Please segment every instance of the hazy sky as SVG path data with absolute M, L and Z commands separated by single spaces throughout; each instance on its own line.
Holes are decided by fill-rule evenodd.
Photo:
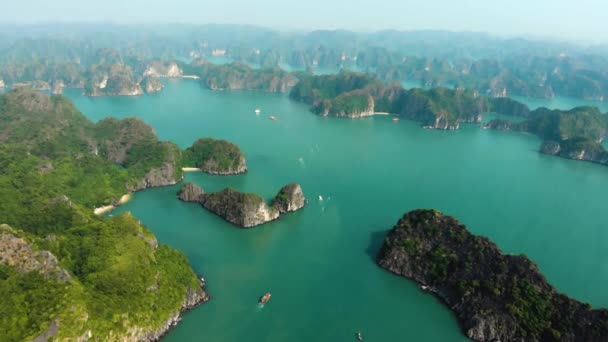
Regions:
M 443 29 L 461 31 L 476 31 L 510 35 L 530 34 L 540 36 L 608 42 L 608 0 L 379 0 L 304 0 L 298 1 L 282 0 L 94 0 L 2 0 L 0 7 L 0 22 L 98 21 L 139 22 L 231 23 L 242 23 L 289 29 L 327 29 L 340 28 L 364 31 L 392 28 L 403 30 L 430 29 Z

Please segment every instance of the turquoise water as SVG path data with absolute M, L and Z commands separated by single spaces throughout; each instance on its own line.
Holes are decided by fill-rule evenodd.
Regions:
M 396 123 L 384 116 L 356 120 L 323 118 L 310 113 L 306 105 L 291 101 L 284 95 L 249 92 L 213 92 L 203 89 L 193 80 L 170 81 L 162 93 L 136 98 L 87 98 L 74 91 L 65 92 L 87 116 L 95 120 L 111 115 L 118 117 L 139 116 L 152 125 L 161 139 L 170 140 L 185 148 L 200 136 L 228 139 L 240 145 L 246 155 L 250 171 L 244 175 L 224 177 L 191 172 L 185 177 L 211 192 L 229 186 L 271 198 L 285 182 L 299 181 L 311 203 L 306 208 L 251 230 L 240 230 L 194 204 L 182 203 L 174 198 L 179 186 L 154 189 L 136 193 L 133 200 L 116 211 L 130 211 L 157 235 L 159 240 L 184 252 L 196 270 L 206 278 L 212 301 L 190 312 L 164 340 L 171 341 L 354 341 L 354 333 L 361 329 L 367 341 L 465 341 L 451 312 L 432 297 L 421 292 L 415 284 L 379 269 L 373 261 L 385 232 L 406 212 L 415 208 L 436 208 L 459 218 L 472 232 L 488 236 L 507 253 L 526 253 L 559 290 L 595 306 L 608 306 L 608 229 L 608 212 L 605 208 L 608 168 L 589 163 L 566 160 L 537 153 L 540 140 L 530 135 L 483 130 L 468 124 L 458 131 L 423 130 L 418 123 L 402 120 Z M 272 300 L 263 308 L 258 307 L 257 300 L 266 291 L 272 291 Z M 259 117 L 254 114 L 255 107 L 263 110 Z M 268 120 L 269 115 L 277 116 L 276 122 Z M 319 194 L 328 200 L 319 203 Z

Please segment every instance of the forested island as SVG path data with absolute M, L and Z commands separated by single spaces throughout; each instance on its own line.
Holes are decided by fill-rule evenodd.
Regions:
M 77 60 L 66 60 L 54 61 L 46 60 L 26 61 L 2 65 L 0 69 L 0 79 L 4 86 L 12 88 L 28 86 L 38 90 L 47 90 L 57 95 L 62 93 L 64 88 L 77 89 L 83 89 L 84 94 L 88 96 L 137 96 L 147 93 L 154 93 L 162 90 L 163 85 L 157 78 L 179 78 L 184 77 L 182 69 L 177 62 L 152 59 L 124 58 L 116 49 L 102 48 L 97 51 L 89 65 L 83 65 Z
M 415 281 L 441 299 L 456 315 L 467 337 L 477 341 L 604 341 L 608 339 L 608 309 L 595 309 L 557 292 L 540 273 L 537 266 L 524 255 L 508 255 L 501 252 L 496 245 L 486 238 L 473 235 L 458 221 L 435 210 L 414 210 L 404 215 L 388 234 L 377 258 L 378 264 L 389 271 Z
M 248 228 L 253 227 L 278 219 L 281 214 L 299 210 L 304 207 L 306 201 L 301 186 L 295 183 L 292 183 L 285 186 L 280 190 L 269 205 L 261 196 L 253 193 L 245 193 L 229 188 L 213 193 L 205 193 L 203 189 L 192 183 L 185 183 L 177 194 L 177 196 L 181 201 L 198 203 L 203 207 L 221 217 L 225 220 L 241 228 Z
M 246 160 L 244 155 L 238 146 L 230 142 L 223 140 L 217 140 L 209 138 L 204 138 L 196 141 L 188 148 L 183 152 L 183 164 L 187 167 L 195 168 L 210 174 L 223 175 L 231 175 L 244 173 L 247 171 Z
M 174 184 L 182 179 L 182 151 L 175 144 L 158 140 L 152 128 L 138 119 L 105 119 L 94 124 L 78 111 L 69 100 L 60 96 L 50 97 L 23 86 L 0 96 L 0 218 L 0 293 L 4 299 L 0 304 L 0 312 L 6 313 L 0 323 L 0 329 L 8 340 L 59 339 L 137 340 L 148 341 L 156 340 L 178 321 L 179 313 L 209 299 L 197 276 L 184 256 L 176 250 L 158 243 L 154 235 L 128 213 L 111 218 L 101 218 L 94 214 L 92 208 L 102 205 L 116 205 L 123 194 L 148 188 Z M 225 160 L 225 156 L 215 150 L 206 155 L 210 159 Z
M 297 78 L 292 74 L 277 67 L 273 68 L 269 68 L 255 69 L 245 64 L 236 62 L 226 65 L 216 65 L 202 59 L 196 59 L 191 63 L 187 69 L 188 73 L 200 77 L 200 81 L 202 85 L 212 90 L 253 90 L 269 92 L 277 92 L 282 93 L 286 92 L 298 82 Z
M 500 112 L 507 115 L 526 116 L 530 114 L 526 106 L 508 98 L 492 98 L 481 96 L 476 92 L 458 89 L 438 88 L 427 90 L 418 88 L 407 90 L 397 83 L 386 83 L 373 76 L 362 73 L 341 72 L 335 75 L 326 75 L 316 76 L 308 74 L 300 73 L 300 82 L 290 91 L 290 98 L 310 104 L 312 111 L 321 115 L 354 118 L 371 115 L 378 112 L 391 114 L 421 122 L 426 128 L 445 129 L 458 129 L 461 123 L 481 123 L 483 114 L 491 112 Z
M 578 107 L 570 110 L 550 110 L 542 107 L 529 113 L 529 119 L 522 122 L 515 122 L 497 119 L 487 123 L 484 127 L 500 130 L 526 132 L 539 136 L 543 141 L 540 149 L 542 153 L 554 155 L 570 159 L 583 160 L 608 165 L 608 153 L 602 144 L 603 141 L 608 134 L 608 114 L 602 113 L 595 107 Z

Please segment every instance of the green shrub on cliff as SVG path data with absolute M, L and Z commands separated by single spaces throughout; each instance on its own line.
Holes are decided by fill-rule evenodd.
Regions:
M 228 141 L 222 140 L 217 140 L 209 138 L 203 138 L 194 142 L 192 146 L 186 149 L 183 153 L 182 162 L 184 166 L 191 167 L 196 167 L 201 169 L 206 172 L 213 173 L 236 173 L 243 172 L 246 168 L 244 155 L 238 146 Z
M 473 235 L 458 221 L 435 210 L 418 209 L 410 212 L 403 216 L 387 236 L 378 256 L 379 265 L 394 273 L 410 278 L 429 287 L 430 291 L 434 292 L 455 312 L 469 338 L 479 341 L 497 340 L 508 341 L 563 341 L 603 341 L 608 339 L 608 309 L 593 309 L 588 305 L 562 295 L 546 281 L 534 263 L 524 256 L 503 254 L 494 243 L 483 237 Z
M 126 336 L 142 339 L 148 334 L 153 334 L 182 307 L 188 293 L 195 294 L 194 300 L 204 298 L 196 276 L 183 255 L 173 249 L 158 244 L 153 234 L 128 213 L 109 220 L 93 215 L 92 207 L 110 203 L 126 192 L 126 184 L 168 160 L 179 157 L 179 149 L 174 145 L 147 138 L 134 143 L 133 128 L 124 130 L 124 140 L 112 134 L 113 129 L 99 129 L 73 108 L 69 101 L 61 97 L 50 98 L 25 88 L 0 96 L 0 219 L 0 223 L 9 224 L 13 229 L 0 229 L 0 255 L 25 259 L 20 263 L 0 261 L 0 340 L 15 341 L 30 340 L 47 331 L 53 337 L 70 340 L 87 337 L 87 330 L 97 340 L 119 340 Z M 30 251 L 38 251 L 49 260 L 55 260 L 68 279 L 34 269 L 22 269 L 20 265 L 37 265 L 37 257 Z M 117 139 L 129 146 L 122 150 L 115 145 L 102 142 Z M 101 145 L 106 149 L 101 153 L 93 147 Z M 130 127 L 128 122 L 117 126 Z M 29 248 L 17 248 L 25 243 Z

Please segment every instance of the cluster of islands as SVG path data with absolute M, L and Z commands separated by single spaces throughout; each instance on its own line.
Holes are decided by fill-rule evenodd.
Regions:
M 203 279 L 192 270 L 183 254 L 161 243 L 129 213 L 109 218 L 96 216 L 91 208 L 101 205 L 117 205 L 125 193 L 180 183 L 183 167 L 222 176 L 247 172 L 245 157 L 237 146 L 227 141 L 201 138 L 184 151 L 171 142 L 159 141 L 151 127 L 137 119 L 105 119 L 95 124 L 86 119 L 65 97 L 45 95 L 29 88 L 19 88 L 0 96 L 1 143 L 0 154 L 1 215 L 4 219 L 0 231 L 0 291 L 7 300 L 2 302 L 3 312 L 11 312 L 11 321 L 20 323 L 1 326 L 11 340 L 42 338 L 47 339 L 156 340 L 179 321 L 179 313 L 209 299 Z M 491 241 L 473 235 L 454 219 L 433 210 L 415 210 L 405 215 L 387 236 L 377 258 L 378 266 L 415 281 L 433 293 L 456 313 L 466 335 L 476 341 L 514 341 L 518 340 L 567 341 L 601 341 L 608 338 L 608 310 L 597 310 L 557 292 L 544 278 L 533 263 L 524 256 L 504 255 Z M 207 193 L 196 184 L 186 183 L 176 195 L 179 200 L 197 204 L 238 227 L 253 227 L 277 219 L 282 215 L 303 208 L 306 202 L 302 188 L 296 183 L 286 184 L 270 202 L 258 195 L 230 189 Z M 107 320 L 108 316 L 123 317 L 119 320 Z
M 28 71 L 28 67 L 22 67 L 21 82 L 12 86 L 27 85 L 39 90 L 50 90 L 54 94 L 60 94 L 63 88 L 82 88 L 87 96 L 130 96 L 162 91 L 161 78 L 195 78 L 205 87 L 212 90 L 244 90 L 286 93 L 294 100 L 310 104 L 312 111 L 323 116 L 358 118 L 382 113 L 421 122 L 425 128 L 450 130 L 457 129 L 464 123 L 475 123 L 487 128 L 532 133 L 544 140 L 540 152 L 566 158 L 608 164 L 608 154 L 602 144 L 608 130 L 608 119 L 595 107 L 579 107 L 568 110 L 530 109 L 524 104 L 510 98 L 501 96 L 488 96 L 473 88 L 457 88 L 405 89 L 397 82 L 384 81 L 374 74 L 344 71 L 329 75 L 317 75 L 303 71 L 288 72 L 279 68 L 255 68 L 238 62 L 218 66 L 199 57 L 188 64 L 178 61 L 138 60 L 129 64 L 124 62 L 119 52 L 112 49 L 100 49 L 95 55 L 95 61 L 88 70 L 75 63 L 71 66 L 49 64 L 32 66 L 36 71 Z M 525 120 L 517 123 L 509 120 L 495 120 L 482 125 L 483 115 L 488 113 L 497 113 Z
M 353 119 L 383 113 L 420 122 L 426 129 L 457 130 L 461 124 L 476 124 L 483 128 L 531 133 L 542 139 L 541 153 L 608 165 L 608 153 L 601 144 L 608 133 L 608 118 L 595 107 L 579 107 L 569 110 L 529 109 L 526 105 L 504 96 L 505 84 L 522 83 L 514 71 L 500 71 L 496 63 L 482 61 L 456 66 L 434 58 L 430 67 L 424 58 L 402 59 L 400 64 L 378 62 L 400 55 L 370 48 L 354 58 L 341 54 L 341 62 L 376 60 L 377 74 L 344 71 L 330 75 L 316 75 L 307 71 L 289 72 L 275 66 L 255 68 L 240 62 L 216 66 L 195 53 L 192 63 L 161 59 L 125 58 L 115 49 L 96 50 L 87 66 L 75 61 L 3 65 L 0 86 L 15 88 L 0 96 L 0 296 L 0 312 L 11 313 L 0 321 L 0 330 L 7 340 L 65 340 L 156 341 L 179 321 L 181 313 L 209 300 L 204 279 L 193 270 L 183 253 L 163 244 L 130 213 L 105 218 L 93 209 L 118 207 L 131 192 L 182 183 L 184 169 L 225 176 L 248 172 L 245 155 L 236 144 L 222 140 L 201 137 L 184 150 L 172 142 L 160 141 L 151 127 L 139 119 L 105 119 L 93 124 L 61 93 L 64 88 L 80 88 L 87 96 L 134 96 L 163 90 L 162 78 L 193 78 L 211 90 L 251 90 L 287 93 L 291 99 L 308 104 L 317 115 Z M 595 309 L 555 291 L 528 257 L 503 254 L 489 239 L 473 235 L 458 221 L 435 210 L 415 210 L 405 214 L 387 236 L 377 256 L 378 266 L 416 282 L 442 300 L 456 315 L 466 336 L 476 341 L 608 341 L 608 309 Z M 285 184 L 272 199 L 230 188 L 208 193 L 198 184 L 184 183 L 174 199 L 198 205 L 240 228 L 252 228 L 305 208 L 307 202 L 302 187 L 296 183 Z M 544 84 L 529 89 L 529 93 L 551 96 L 554 89 L 571 89 L 557 81 L 567 78 L 559 69 L 549 77 L 541 74 Z M 456 88 L 406 89 L 391 80 L 413 75 L 429 84 L 457 83 Z M 484 123 L 483 116 L 489 112 L 519 118 L 515 121 L 497 119 Z M 604 88 L 591 91 L 584 87 L 581 97 L 600 98 Z M 491 87 L 478 85 L 478 77 L 501 74 L 490 79 Z M 292 52 L 291 58 L 305 64 L 310 57 Z M 548 68 L 562 61 L 534 60 L 526 64 L 545 63 Z M 330 60 L 334 50 L 312 58 Z M 603 75 L 588 76 L 601 84 Z M 420 76 L 420 67 L 430 74 Z M 51 91 L 51 97 L 37 90 Z M 285 53 L 277 52 L 279 62 Z

